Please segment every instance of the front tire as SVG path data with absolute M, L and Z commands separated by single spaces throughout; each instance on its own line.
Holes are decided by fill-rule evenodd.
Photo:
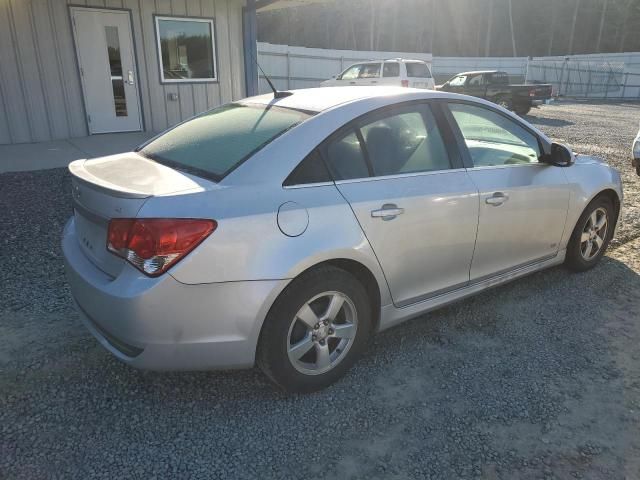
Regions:
M 295 279 L 280 295 L 269 312 L 263 326 L 257 350 L 257 364 L 270 379 L 287 392 L 304 393 L 320 390 L 332 384 L 342 377 L 359 357 L 371 333 L 371 306 L 365 289 L 359 281 L 347 271 L 331 266 L 325 266 L 310 271 Z
M 578 272 L 589 270 L 596 265 L 604 254 L 612 237 L 615 221 L 615 211 L 611 199 L 605 195 L 601 195 L 593 200 L 585 209 L 575 227 L 568 245 L 565 263 L 569 269 Z

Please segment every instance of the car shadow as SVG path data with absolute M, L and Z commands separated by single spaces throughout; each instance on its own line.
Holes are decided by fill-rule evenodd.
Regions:
M 570 121 L 562 119 L 539 117 L 531 115 L 525 115 L 523 118 L 530 123 L 534 125 L 537 125 L 553 127 L 561 127 L 570 126 L 575 124 L 575 122 Z

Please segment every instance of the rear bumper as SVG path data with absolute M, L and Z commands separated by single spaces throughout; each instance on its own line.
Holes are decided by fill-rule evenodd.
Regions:
M 253 367 L 260 329 L 269 307 L 286 284 L 286 280 L 217 283 L 213 284 L 185 285 L 167 274 L 157 278 L 148 278 L 129 265 L 115 278 L 108 276 L 91 263 L 81 250 L 76 239 L 73 218 L 65 227 L 62 243 L 67 279 L 84 324 L 103 346 L 122 361 L 138 368 L 158 370 L 193 370 Z

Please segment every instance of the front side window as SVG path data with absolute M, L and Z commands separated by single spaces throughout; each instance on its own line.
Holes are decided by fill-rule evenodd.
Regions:
M 446 149 L 435 120 L 430 110 L 426 107 L 400 109 L 374 121 L 363 125 L 361 130 L 374 176 L 381 176 L 449 169 L 450 163 Z
M 282 134 L 310 117 L 310 114 L 286 108 L 265 105 L 241 104 L 228 104 L 209 111 L 175 127 L 143 147 L 139 152 L 144 156 L 171 167 L 191 171 L 199 175 L 218 181 L 246 159 Z
M 453 78 L 449 83 L 450 86 L 462 86 L 465 84 L 466 80 L 467 77 L 465 75 L 461 75 Z
M 400 73 L 399 67 L 399 63 L 397 62 L 386 62 L 384 63 L 383 72 L 383 77 L 399 77 Z
M 540 147 L 537 137 L 511 119 L 485 107 L 459 103 L 450 103 L 449 108 L 464 138 L 473 162 L 474 166 L 491 166 L 515 164 L 526 164 L 537 163 L 540 156 Z
M 414 78 L 433 78 L 427 64 L 420 62 L 410 62 L 405 64 L 407 71 L 407 77 Z
M 350 80 L 357 79 L 359 74 L 362 67 L 362 65 L 358 64 L 350 67 L 341 74 L 338 78 L 340 80 Z
M 166 83 L 215 81 L 217 77 L 215 62 L 214 28 L 213 20 L 205 19 L 162 17 L 156 17 L 156 30 L 158 47 L 160 59 L 160 67 L 162 82 Z
M 364 79 L 371 78 L 377 78 L 380 76 L 380 72 L 381 64 L 379 63 L 371 63 L 369 64 L 363 64 L 360 70 L 358 78 Z

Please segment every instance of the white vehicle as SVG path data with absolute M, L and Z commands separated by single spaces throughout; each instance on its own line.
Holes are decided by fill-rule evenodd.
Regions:
M 435 90 L 435 83 L 428 63 L 420 60 L 416 60 L 396 58 L 382 61 L 375 61 L 353 64 L 338 75 L 321 83 L 321 87 L 358 85 L 359 86 L 372 85 L 397 86 Z

